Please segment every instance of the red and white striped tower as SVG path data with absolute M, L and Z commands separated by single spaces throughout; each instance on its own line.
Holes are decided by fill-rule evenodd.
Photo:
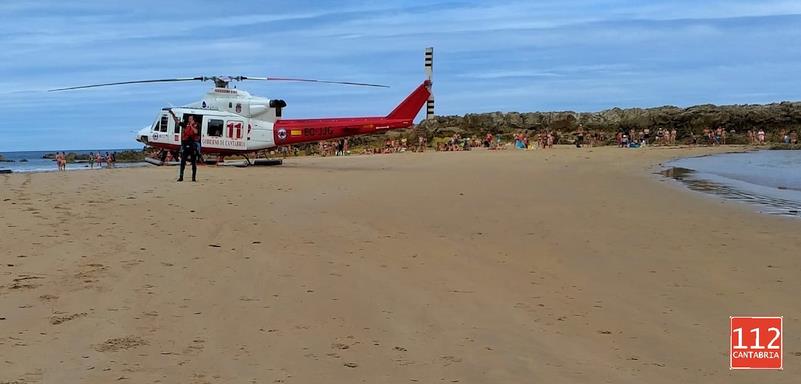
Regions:
M 425 69 L 427 78 L 429 82 L 428 89 L 430 93 L 430 96 L 427 101 L 426 106 L 426 120 L 433 119 L 434 115 L 434 95 L 431 89 L 432 85 L 433 67 L 433 47 L 425 48 Z

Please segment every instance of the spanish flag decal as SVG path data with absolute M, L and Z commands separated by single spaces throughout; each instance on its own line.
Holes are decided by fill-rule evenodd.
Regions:
M 302 134 L 302 130 L 291 130 L 291 136 L 301 136 Z

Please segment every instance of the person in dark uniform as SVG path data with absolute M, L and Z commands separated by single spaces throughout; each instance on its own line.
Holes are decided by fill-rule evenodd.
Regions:
M 196 141 L 199 136 L 197 124 L 192 115 L 189 116 L 186 122 L 181 122 L 171 110 L 169 112 L 174 119 L 176 124 L 181 128 L 181 153 L 180 170 L 178 182 L 182 182 L 187 159 L 188 157 L 190 159 L 192 168 L 192 181 L 196 182 L 197 160 L 197 148 Z

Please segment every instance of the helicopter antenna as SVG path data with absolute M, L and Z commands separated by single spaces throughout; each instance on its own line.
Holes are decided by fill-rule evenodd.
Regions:
M 273 81 L 306 82 L 346 85 L 389 88 L 390 87 L 385 85 L 364 83 L 340 81 L 319 80 L 315 79 L 291 78 L 270 77 L 228 76 L 200 76 L 198 77 L 175 78 L 169 79 L 160 79 L 140 80 L 117 82 L 76 86 L 52 89 L 47 92 L 74 90 L 110 86 L 136 84 L 193 81 L 213 81 L 216 88 L 228 88 L 230 83 L 234 81 L 254 80 Z

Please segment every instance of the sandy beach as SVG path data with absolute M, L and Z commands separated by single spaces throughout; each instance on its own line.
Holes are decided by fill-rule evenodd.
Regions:
M 177 169 L 169 167 L 52 173 L 0 175 L 0 382 L 87 383 L 360 383 L 709 383 L 801 383 L 801 220 L 760 214 L 748 206 L 707 197 L 653 174 L 658 164 L 672 158 L 723 150 L 704 148 L 630 150 L 564 147 L 533 151 L 485 151 L 289 159 L 280 168 L 199 168 L 199 183 L 175 183 Z M 783 315 L 785 354 L 783 371 L 730 371 L 727 364 L 730 315 Z

